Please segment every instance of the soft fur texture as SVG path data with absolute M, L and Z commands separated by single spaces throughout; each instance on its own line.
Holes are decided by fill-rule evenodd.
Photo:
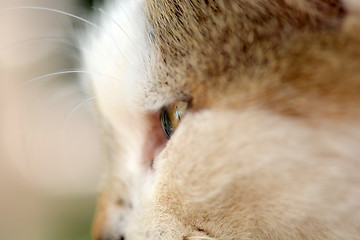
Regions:
M 197 0 L 123 0 L 110 2 L 99 20 L 99 29 L 91 31 L 84 47 L 84 67 L 95 74 L 87 80 L 96 98 L 99 117 L 110 159 L 104 180 L 94 227 L 94 238 L 99 239 L 329 239 L 360 239 L 360 130 L 359 126 L 360 76 L 360 2 L 352 0 Z M 178 100 L 190 102 L 190 106 L 174 135 L 167 141 L 160 128 L 159 110 Z

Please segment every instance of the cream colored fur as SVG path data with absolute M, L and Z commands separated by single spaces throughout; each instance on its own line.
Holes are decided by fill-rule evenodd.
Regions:
M 175 74 L 181 66 L 161 68 L 163 58 L 154 28 L 150 15 L 156 4 L 164 1 L 124 0 L 111 2 L 99 20 L 100 29 L 91 31 L 84 47 L 84 67 L 94 73 L 88 80 L 96 99 L 100 123 L 104 130 L 104 137 L 109 155 L 108 170 L 104 177 L 94 229 L 94 238 L 99 239 L 183 239 L 360 239 L 360 129 L 358 108 L 348 107 L 343 117 L 319 113 L 306 117 L 289 114 L 272 106 L 274 102 L 266 104 L 267 92 L 253 101 L 258 86 L 254 85 L 223 91 L 227 82 L 203 87 L 185 73 L 181 83 L 161 82 L 161 70 Z M 194 101 L 175 133 L 168 142 L 159 136 L 160 122 L 158 115 L 161 108 L 177 100 Z M 357 10 L 360 4 L 351 0 L 341 3 L 351 10 L 347 17 L 357 25 Z M 309 114 L 313 111 L 310 101 L 301 99 L 290 107 L 305 108 Z M 306 11 L 306 1 L 287 1 L 288 5 Z M 269 69 L 261 77 L 265 79 L 274 79 L 273 67 Z M 332 109 L 332 101 L 319 101 L 321 107 Z M 200 55 L 195 45 L 187 45 L 191 53 Z M 147 153 L 149 149 L 155 156 L 153 168 L 149 163 L 151 157 Z M 352 60 L 360 62 L 360 56 L 355 54 Z M 359 77 L 353 77 L 351 81 L 360 81 Z M 252 101 L 245 97 L 247 90 Z M 206 90 L 213 91 L 208 96 Z M 246 79 L 254 77 L 247 75 Z

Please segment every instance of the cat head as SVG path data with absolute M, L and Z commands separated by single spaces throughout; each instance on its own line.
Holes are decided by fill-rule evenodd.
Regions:
M 309 238 L 324 239 L 345 239 L 357 237 L 360 222 L 359 209 L 359 150 L 358 104 L 360 93 L 360 32 L 356 1 L 319 0 L 239 1 L 153 1 L 134 0 L 130 1 L 111 2 L 99 22 L 99 29 L 92 31 L 85 45 L 84 66 L 94 74 L 87 80 L 94 94 L 108 152 L 108 171 L 104 177 L 94 229 L 96 239 L 289 239 Z

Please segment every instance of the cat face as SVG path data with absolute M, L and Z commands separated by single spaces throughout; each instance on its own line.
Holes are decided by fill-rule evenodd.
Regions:
M 359 235 L 360 214 L 359 139 L 360 54 L 359 21 L 356 13 L 357 3 L 353 1 L 265 1 L 155 1 L 131 0 L 111 3 L 99 21 L 99 28 L 91 32 L 85 44 L 84 67 L 94 73 L 89 80 L 94 96 L 108 151 L 108 171 L 104 177 L 94 229 L 95 239 L 357 239 Z

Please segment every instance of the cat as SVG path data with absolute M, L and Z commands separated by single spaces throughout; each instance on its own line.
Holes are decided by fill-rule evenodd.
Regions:
M 360 107 L 360 2 L 348 0 L 182 0 L 124 0 L 108 2 L 81 44 L 83 50 L 83 68 L 92 73 L 83 77 L 93 95 L 108 157 L 107 171 L 103 179 L 93 231 L 95 239 L 309 239 L 360 239 Z

